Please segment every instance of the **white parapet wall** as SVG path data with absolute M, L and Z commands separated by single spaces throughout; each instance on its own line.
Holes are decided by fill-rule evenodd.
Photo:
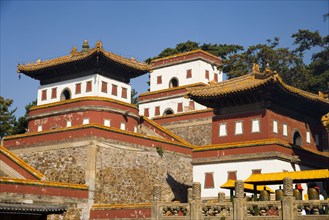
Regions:
M 94 96 L 114 99 L 128 103 L 131 103 L 131 85 L 115 80 L 108 78 L 98 74 L 94 74 L 87 76 L 73 79 L 40 86 L 38 92 L 37 105 L 41 105 L 48 104 L 68 99 L 63 97 L 63 91 L 69 91 L 69 99 L 79 98 L 91 96 Z

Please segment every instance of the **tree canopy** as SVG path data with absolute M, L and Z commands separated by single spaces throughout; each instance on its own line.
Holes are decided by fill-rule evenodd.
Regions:
M 218 44 L 206 43 L 202 44 L 191 41 L 177 44 L 175 48 L 166 48 L 157 56 L 147 59 L 146 62 L 151 62 L 151 60 L 168 56 L 197 49 L 201 49 L 222 58 L 224 65 L 219 67 L 227 74 L 228 78 L 232 78 L 244 75 L 250 72 L 252 67 L 253 63 L 259 64 L 261 71 L 267 67 L 278 72 L 285 82 L 295 87 L 315 93 L 319 91 L 328 93 L 329 71 L 329 35 L 322 37 L 318 31 L 299 30 L 291 36 L 294 40 L 294 48 L 280 47 L 280 39 L 276 37 L 263 43 L 252 45 L 245 49 L 243 46 L 234 44 Z M 304 56 L 306 52 L 314 52 L 310 64 L 304 63 Z
M 5 136 L 25 133 L 28 127 L 27 118 L 27 113 L 32 106 L 36 105 L 36 101 L 34 101 L 25 106 L 26 112 L 26 114 L 17 120 L 16 119 L 15 115 L 16 109 L 10 110 L 11 107 L 13 103 L 13 99 L 6 99 L 1 96 L 0 97 L 0 138 L 2 138 Z

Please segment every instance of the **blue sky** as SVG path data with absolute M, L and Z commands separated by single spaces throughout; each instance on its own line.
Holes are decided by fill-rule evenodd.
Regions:
M 281 46 L 286 47 L 292 47 L 291 35 L 301 29 L 318 30 L 322 36 L 328 35 L 328 22 L 323 22 L 323 15 L 329 12 L 329 2 L 324 0 L 300 1 L 27 1 L 7 1 L 1 0 L 1 17 L 0 96 L 14 100 L 13 107 L 17 107 L 16 116 L 22 116 L 25 112 L 25 105 L 36 99 L 39 82 L 23 75 L 19 81 L 17 71 L 17 63 L 25 63 L 35 61 L 40 58 L 44 60 L 69 54 L 70 50 L 75 46 L 79 49 L 86 38 L 89 42 L 90 46 L 94 47 L 96 41 L 101 40 L 105 49 L 126 57 L 134 57 L 140 61 L 155 56 L 165 48 L 174 47 L 178 43 L 189 40 L 201 43 L 238 44 L 246 47 L 259 43 L 266 43 L 266 39 L 280 38 Z M 140 93 L 147 91 L 148 76 L 144 75 L 131 81 L 131 85 Z

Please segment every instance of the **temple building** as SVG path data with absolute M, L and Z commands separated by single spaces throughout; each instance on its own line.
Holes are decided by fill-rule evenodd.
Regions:
M 73 47 L 69 55 L 49 60 L 38 60 L 33 63 L 18 65 L 18 72 L 41 82 L 37 96 L 37 105 L 31 108 L 28 114 L 28 131 L 24 134 L 5 137 L 3 143 L 4 147 L 44 175 L 47 181 L 56 184 L 57 182 L 73 184 L 80 184 L 88 186 L 87 198 L 77 205 L 68 207 L 68 213 L 80 212 L 82 219 L 88 219 L 96 215 L 98 211 L 90 211 L 99 204 L 128 204 L 143 203 L 148 204 L 152 199 L 151 194 L 154 184 L 160 184 L 163 188 L 163 198 L 169 201 L 174 199 L 186 201 L 186 189 L 192 182 L 192 166 L 190 162 L 193 146 L 185 140 L 146 117 L 140 116 L 137 105 L 131 104 L 131 92 L 130 79 L 151 71 L 151 66 L 132 59 L 122 57 L 107 51 L 103 47 L 101 42 L 96 42 L 95 48 L 90 48 L 86 40 L 80 51 Z M 14 177 L 5 170 L 0 173 L 5 177 L 1 179 L 4 184 L 10 184 Z M 19 183 L 24 184 L 24 177 Z
M 220 197 L 224 201 L 231 191 L 219 188 L 229 180 L 245 180 L 252 174 L 329 168 L 328 123 L 329 101 L 326 97 L 309 93 L 285 84 L 277 73 L 268 69 L 261 72 L 256 64 L 251 73 L 234 79 L 225 80 L 220 69 L 221 59 L 201 50 L 196 50 L 155 60 L 150 65 L 131 58 L 126 58 L 105 50 L 101 42 L 97 42 L 92 49 L 86 40 L 80 50 L 73 48 L 68 55 L 48 60 L 38 60 L 32 63 L 18 65 L 18 72 L 39 81 L 40 85 L 36 94 L 37 104 L 28 111 L 28 131 L 24 134 L 4 137 L 0 147 L 0 214 L 9 219 L 112 219 L 127 219 L 131 218 L 148 219 L 155 215 L 154 203 L 178 201 L 184 203 L 192 199 L 213 200 Z M 131 103 L 131 92 L 130 79 L 150 72 L 150 91 L 139 95 L 139 106 Z M 184 212 L 189 210 L 175 205 Z
M 202 197 L 214 197 L 218 192 L 217 186 L 223 184 L 226 180 L 246 179 L 251 173 L 263 173 L 328 168 L 329 160 L 328 134 L 321 122 L 321 117 L 329 111 L 329 100 L 322 97 L 290 86 L 284 83 L 278 73 L 267 69 L 261 73 L 255 64 L 252 73 L 209 86 L 189 89 L 187 95 L 193 100 L 214 110 L 215 115 L 212 119 L 212 144 L 194 148 L 192 161 L 193 167 L 193 181 L 202 183 Z M 308 188 L 304 184 L 304 189 Z
M 140 114 L 150 118 L 167 115 L 207 109 L 206 107 L 199 104 L 188 98 L 184 97 L 186 92 L 186 88 L 204 85 L 210 82 L 218 82 L 223 81 L 223 74 L 219 67 L 222 65 L 222 59 L 202 50 L 194 50 L 191 51 L 154 60 L 151 62 L 152 70 L 150 74 L 150 91 L 139 95 L 139 110 Z

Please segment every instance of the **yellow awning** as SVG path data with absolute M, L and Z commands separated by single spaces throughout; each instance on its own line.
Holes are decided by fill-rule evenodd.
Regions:
M 235 180 L 228 180 L 227 182 L 220 186 L 221 188 L 230 189 L 234 189 L 235 187 Z M 254 189 L 252 184 L 244 183 L 244 191 L 247 192 L 254 192 Z M 262 185 L 258 185 L 256 190 L 258 191 L 256 192 L 259 192 L 263 190 L 264 190 L 264 188 L 271 193 L 274 193 L 274 191 L 270 188 L 266 186 Z
M 294 183 L 303 183 L 321 181 L 329 178 L 329 170 L 327 169 L 322 169 L 320 170 L 307 170 L 303 171 L 285 172 L 266 173 L 262 174 L 252 174 L 243 182 L 254 184 L 282 184 L 285 177 L 288 177 L 292 179 Z

